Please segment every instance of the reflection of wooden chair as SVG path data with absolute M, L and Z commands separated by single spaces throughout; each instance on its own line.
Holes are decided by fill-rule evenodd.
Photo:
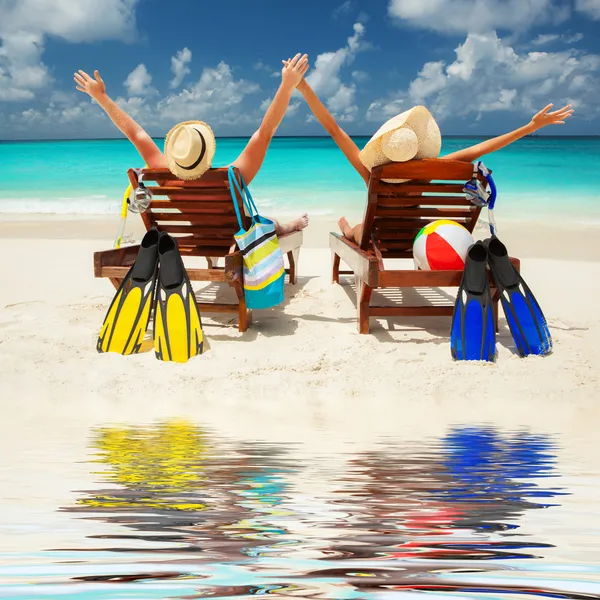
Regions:
M 369 183 L 368 200 L 363 223 L 362 238 L 359 245 L 335 233 L 330 235 L 330 247 L 333 253 L 333 282 L 339 283 L 339 274 L 354 274 L 357 286 L 358 329 L 361 334 L 369 333 L 369 317 L 419 316 L 452 316 L 454 305 L 394 306 L 370 306 L 373 289 L 389 288 L 459 287 L 463 271 L 422 271 L 411 268 L 397 269 L 385 269 L 384 259 L 413 258 L 413 242 L 420 229 L 428 223 L 440 219 L 451 219 L 463 225 L 472 233 L 482 208 L 472 205 L 461 190 L 473 174 L 473 164 L 439 159 L 429 159 L 390 164 L 373 169 Z M 497 328 L 499 295 L 493 289 L 494 313 Z M 406 179 L 406 183 L 385 183 L 381 179 Z M 340 271 L 340 259 L 349 265 L 352 271 Z M 511 259 L 518 270 L 520 265 L 518 259 Z
M 188 268 L 187 272 L 191 281 L 227 282 L 235 291 L 238 299 L 237 304 L 199 303 L 200 310 L 209 313 L 239 313 L 239 331 L 246 331 L 251 322 L 251 313 L 246 307 L 243 285 L 243 264 L 241 252 L 236 248 L 233 236 L 240 229 L 236 217 L 226 169 L 211 169 L 198 180 L 188 181 L 177 180 L 167 169 L 143 169 L 142 181 L 156 184 L 146 186 L 152 193 L 153 199 L 149 210 L 141 215 L 147 230 L 154 225 L 177 238 L 182 256 L 204 256 L 209 264 L 207 269 Z M 109 278 L 117 289 L 137 255 L 140 245 L 94 253 L 95 276 Z M 295 284 L 297 280 L 297 263 L 303 238 L 302 231 L 279 237 L 282 252 L 288 256 L 289 266 L 288 272 L 290 283 Z M 250 225 L 237 194 L 235 200 L 245 221 L 244 228 Z M 135 173 L 130 169 L 129 178 L 135 188 L 137 181 Z M 224 267 L 216 267 L 214 259 L 224 258 Z

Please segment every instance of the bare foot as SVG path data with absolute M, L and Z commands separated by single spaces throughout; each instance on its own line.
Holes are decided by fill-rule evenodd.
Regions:
M 305 212 L 301 217 L 288 223 L 279 226 L 280 231 L 279 234 L 283 235 L 302 230 L 308 226 L 309 220 L 308 216 Z
M 338 221 L 338 225 L 343 235 L 348 239 L 353 241 L 354 236 L 353 235 L 353 228 L 349 224 L 346 217 L 341 217 Z

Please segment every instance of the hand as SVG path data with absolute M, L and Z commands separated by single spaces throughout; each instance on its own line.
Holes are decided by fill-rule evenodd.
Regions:
M 538 112 L 532 119 L 529 125 L 532 129 L 537 130 L 549 125 L 556 124 L 564 124 L 566 119 L 572 115 L 574 111 L 569 104 L 558 110 L 552 112 L 548 112 L 554 104 L 548 104 L 545 108 Z
M 106 86 L 97 69 L 94 73 L 95 80 L 93 79 L 85 72 L 81 70 L 74 74 L 74 79 L 77 85 L 76 86 L 77 90 L 86 93 L 93 98 L 97 100 L 101 96 L 106 95 Z
M 289 86 L 290 88 L 294 88 L 301 82 L 309 67 L 308 61 L 308 57 L 306 54 L 302 55 L 298 53 L 293 59 L 289 59 L 286 61 L 282 61 L 284 66 L 282 70 L 282 84 Z

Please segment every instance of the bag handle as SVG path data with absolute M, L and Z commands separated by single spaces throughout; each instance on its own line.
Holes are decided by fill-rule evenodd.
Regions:
M 243 223 L 239 209 L 236 193 L 236 189 L 244 205 L 250 214 L 251 221 L 256 225 L 256 217 L 259 217 L 258 211 L 247 186 L 241 173 L 239 174 L 242 185 L 241 189 L 235 175 L 235 167 L 230 166 L 228 170 L 228 179 L 234 202 L 233 202 L 240 229 L 243 229 Z

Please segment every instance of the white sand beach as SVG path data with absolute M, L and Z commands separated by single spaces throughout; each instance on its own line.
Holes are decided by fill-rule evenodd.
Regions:
M 246 398 L 246 411 L 258 410 L 250 400 L 262 397 L 261 409 L 286 412 L 303 411 L 297 400 L 310 403 L 327 400 L 327 411 L 347 411 L 353 398 L 373 398 L 372 402 L 360 405 L 367 419 L 377 419 L 379 404 L 435 399 L 469 399 L 461 404 L 465 411 L 494 400 L 499 411 L 508 398 L 540 398 L 548 402 L 599 397 L 600 375 L 598 297 L 600 293 L 600 239 L 595 228 L 557 228 L 505 226 L 502 236 L 512 255 L 522 259 L 522 272 L 544 309 L 554 338 L 554 352 L 550 357 L 521 359 L 512 352 L 512 340 L 503 319 L 498 340 L 499 357 L 496 364 L 454 363 L 449 353 L 449 318 L 372 320 L 372 335 L 360 336 L 356 330 L 354 281 L 347 277 L 342 285 L 331 284 L 328 231 L 335 229 L 335 222 L 311 220 L 300 257 L 298 286 L 287 286 L 286 302 L 275 310 L 254 311 L 254 322 L 248 333 L 239 334 L 234 317 L 203 314 L 204 327 L 212 350 L 182 366 L 157 362 L 152 352 L 130 357 L 98 354 L 95 349 L 97 334 L 114 291 L 108 280 L 93 278 L 92 252 L 111 248 L 115 222 L 39 220 L 20 220 L 0 223 L 0 310 L 0 397 L 20 399 L 18 411 L 35 413 L 44 405 L 57 417 L 69 415 L 85 404 L 87 411 L 108 411 L 118 404 L 120 414 L 138 411 L 150 403 L 168 410 L 170 399 L 177 398 L 179 409 L 207 401 L 224 409 Z M 229 295 L 230 289 L 196 287 L 199 296 Z M 441 297 L 452 298 L 456 290 L 439 290 Z M 512 410 L 527 410 L 527 406 L 512 402 Z M 390 299 L 399 297 L 396 290 L 384 294 Z

